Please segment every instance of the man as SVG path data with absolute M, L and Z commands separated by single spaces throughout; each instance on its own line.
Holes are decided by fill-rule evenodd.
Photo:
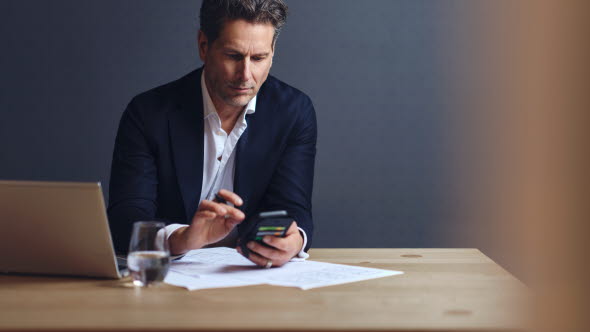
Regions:
M 316 147 L 316 120 L 313 105 L 306 95 L 269 75 L 278 35 L 286 19 L 287 6 L 280 0 L 203 0 L 200 13 L 201 26 L 198 35 L 199 56 L 205 65 L 180 79 L 138 95 L 130 103 L 122 116 L 115 144 L 111 174 L 108 215 L 116 251 L 126 252 L 133 222 L 141 220 L 166 220 L 171 254 L 176 255 L 207 246 L 235 246 L 238 238 L 246 231 L 250 217 L 264 211 L 286 210 L 295 221 L 284 238 L 266 236 L 263 240 L 268 246 L 253 242 L 248 243 L 249 259 L 258 265 L 267 267 L 283 265 L 294 257 L 306 258 L 311 242 L 313 227 L 311 211 L 311 198 Z

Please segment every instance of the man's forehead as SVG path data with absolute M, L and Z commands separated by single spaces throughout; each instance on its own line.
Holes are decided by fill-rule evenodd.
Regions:
M 274 35 L 274 28 L 270 23 L 266 24 L 262 23 L 253 23 L 242 20 L 229 20 L 224 23 L 224 25 L 216 42 L 219 42 L 219 46 L 225 49 L 229 49 L 242 52 L 268 53 L 272 51 L 272 46 Z

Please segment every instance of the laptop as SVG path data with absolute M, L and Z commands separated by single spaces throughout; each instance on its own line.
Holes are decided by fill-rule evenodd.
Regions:
M 121 278 L 122 274 L 118 266 L 112 242 L 100 183 L 9 181 L 0 181 L 0 272 L 7 273 L 46 274 L 112 278 Z

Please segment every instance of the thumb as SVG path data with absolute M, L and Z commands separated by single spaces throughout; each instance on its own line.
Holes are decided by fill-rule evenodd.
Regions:
M 286 233 L 287 235 L 297 233 L 299 232 L 299 229 L 297 225 L 296 221 L 293 221 L 290 226 Z

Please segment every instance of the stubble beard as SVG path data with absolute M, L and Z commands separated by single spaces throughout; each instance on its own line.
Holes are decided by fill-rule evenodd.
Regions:
M 256 94 L 257 90 L 255 92 L 253 87 L 247 94 L 233 94 L 231 93 L 232 92 L 226 93 L 222 96 L 221 97 L 224 102 L 229 105 L 237 107 L 243 107 L 247 105 L 253 98 Z M 231 90 L 231 87 L 226 88 Z

